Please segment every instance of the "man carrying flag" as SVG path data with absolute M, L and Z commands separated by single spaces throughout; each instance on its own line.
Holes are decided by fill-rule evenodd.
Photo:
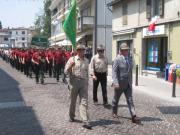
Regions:
M 82 117 L 83 123 L 83 127 L 89 129 L 91 129 L 92 128 L 90 124 L 89 123 L 89 119 L 87 109 L 88 111 L 88 79 L 89 77 L 88 72 L 89 68 L 89 64 L 88 60 L 84 57 L 85 51 L 85 46 L 83 45 L 78 45 L 76 48 L 76 16 L 77 12 L 76 7 L 76 0 L 72 0 L 72 2 L 71 7 L 63 25 L 63 27 L 67 37 L 68 37 L 72 44 L 73 50 L 77 49 L 77 55 L 70 58 L 67 62 L 65 68 L 65 74 L 69 74 L 69 78 L 70 98 L 69 118 L 70 123 L 75 121 L 75 112 L 77 96 L 79 95 L 80 100 L 79 104 L 80 110 L 79 108 L 81 119 Z

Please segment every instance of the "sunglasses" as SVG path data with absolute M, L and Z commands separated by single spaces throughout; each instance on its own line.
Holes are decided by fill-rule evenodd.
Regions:
M 77 51 L 83 51 L 81 50 L 85 51 L 85 49 L 77 49 Z
M 104 50 L 98 50 L 98 52 L 104 52 Z

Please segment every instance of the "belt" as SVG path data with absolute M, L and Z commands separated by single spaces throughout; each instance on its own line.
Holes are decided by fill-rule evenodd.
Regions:
M 102 74 L 107 72 L 99 72 L 95 71 L 95 73 L 99 73 Z
M 81 79 L 85 80 L 86 79 L 79 76 L 71 75 L 71 77 L 77 79 Z

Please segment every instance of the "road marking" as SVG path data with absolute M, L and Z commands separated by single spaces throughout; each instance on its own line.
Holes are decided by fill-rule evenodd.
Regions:
M 25 103 L 21 101 L 17 101 L 19 102 L 8 102 L 0 103 L 0 109 L 7 108 L 20 107 L 26 106 L 25 105 Z

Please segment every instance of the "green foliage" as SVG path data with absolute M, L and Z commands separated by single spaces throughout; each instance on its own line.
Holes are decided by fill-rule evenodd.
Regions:
M 43 25 L 43 20 L 42 15 L 38 15 L 35 21 L 35 29 L 37 33 L 37 35 L 42 35 L 41 32 L 42 28 L 43 30 L 42 23 Z
M 180 69 L 177 69 L 176 72 L 176 76 L 180 78 Z
M 0 20 L 0 29 L 2 29 L 2 24 Z
M 49 8 L 51 4 L 51 0 L 45 0 L 44 3 L 44 8 L 43 23 L 43 36 L 48 37 L 52 36 L 51 35 L 51 12 Z
M 33 38 L 32 36 L 31 44 L 34 45 L 42 47 L 47 47 L 48 43 L 48 39 L 45 37 L 38 36 L 34 36 Z
M 44 0 L 44 5 L 43 14 L 37 16 L 36 20 L 35 21 L 35 29 L 39 37 L 40 36 L 41 36 L 49 38 L 51 34 L 51 13 L 49 7 L 51 4 L 51 0 Z

